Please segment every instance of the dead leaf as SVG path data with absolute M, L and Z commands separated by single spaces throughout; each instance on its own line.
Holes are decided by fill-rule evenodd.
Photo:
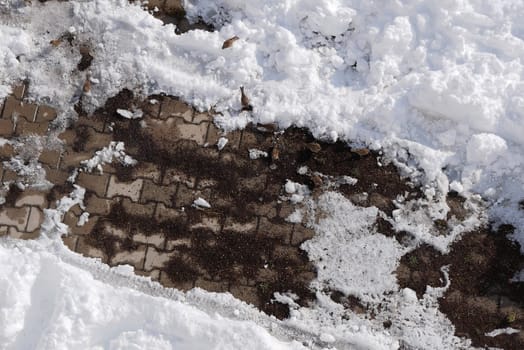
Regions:
M 226 40 L 225 40 L 222 46 L 222 49 L 230 48 L 233 44 L 235 41 L 239 40 L 239 38 L 238 36 L 234 36 L 230 38 Z

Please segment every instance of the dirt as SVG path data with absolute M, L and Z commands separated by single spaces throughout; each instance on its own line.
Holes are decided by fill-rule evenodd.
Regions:
M 401 259 L 401 263 L 397 271 L 398 280 L 401 287 L 408 287 L 416 291 L 419 298 L 423 295 L 426 285 L 443 286 L 444 277 L 440 271 L 441 266 L 450 265 L 449 275 L 451 282 L 450 287 L 439 301 L 441 310 L 455 325 L 457 335 L 470 338 L 474 346 L 485 347 L 497 347 L 505 349 L 524 349 L 524 338 L 518 334 L 488 337 L 484 334 L 495 329 L 509 327 L 524 329 L 524 283 L 513 283 L 509 281 L 524 265 L 524 258 L 520 253 L 520 246 L 506 237 L 514 230 L 509 226 L 502 226 L 496 231 L 489 227 L 465 234 L 462 238 L 453 244 L 449 254 L 443 255 L 426 245 L 421 246 Z

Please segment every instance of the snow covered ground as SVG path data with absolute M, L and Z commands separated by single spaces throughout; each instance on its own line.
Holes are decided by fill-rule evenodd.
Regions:
M 294 124 L 308 127 L 318 138 L 349 140 L 382 151 L 399 166 L 405 174 L 422 184 L 431 207 L 427 213 L 415 213 L 406 220 L 401 209 L 397 227 L 419 232 L 417 238 L 445 251 L 460 232 L 485 220 L 515 224 L 515 238 L 524 246 L 524 213 L 517 204 L 524 198 L 524 102 L 524 25 L 520 18 L 524 12 L 523 1 L 451 0 L 345 0 L 193 0 L 186 3 L 189 16 L 201 16 L 218 28 L 215 32 L 192 31 L 176 37 L 173 25 L 164 25 L 137 5 L 124 0 L 107 0 L 34 3 L 30 6 L 21 0 L 0 0 L 0 98 L 6 96 L 17 79 L 30 78 L 32 98 L 60 107 L 64 120 L 74 116 L 72 109 L 87 76 L 74 70 L 81 56 L 64 45 L 56 47 L 48 44 L 67 31 L 91 46 L 95 58 L 90 70 L 93 83 L 85 109 L 93 110 L 124 87 L 140 90 L 144 94 L 162 92 L 180 96 L 202 109 L 213 107 L 224 114 L 218 121 L 226 129 L 244 127 L 249 121 L 276 122 L 283 128 Z M 331 215 L 315 227 L 320 236 L 306 247 L 313 258 L 330 239 L 339 239 L 344 222 L 333 203 L 362 219 L 351 223 L 360 234 L 345 243 L 352 247 L 354 261 L 366 266 L 376 245 L 384 248 L 378 256 L 384 265 L 379 266 L 380 284 L 365 270 L 319 277 L 319 283 L 331 283 L 371 301 L 384 291 L 396 291 L 388 301 L 392 308 L 386 314 L 404 324 L 402 328 L 388 332 L 354 315 L 346 323 L 337 323 L 329 313 L 343 312 L 322 294 L 318 309 L 298 309 L 286 323 L 268 321 L 251 308 L 236 306 L 256 322 L 234 321 L 164 297 L 153 297 L 133 286 L 116 288 L 101 275 L 96 275 L 76 258 L 65 259 L 66 253 L 51 237 L 33 243 L 0 241 L 1 263 L 0 346 L 4 348 L 144 348 L 154 343 L 154 348 L 302 348 L 293 338 L 305 340 L 300 334 L 311 334 L 312 346 L 333 344 L 340 348 L 397 348 L 399 337 L 423 348 L 448 348 L 468 345 L 453 335 L 451 324 L 434 308 L 438 290 L 429 290 L 424 300 L 414 301 L 409 291 L 399 291 L 390 275 L 403 252 L 393 241 L 369 231 L 364 222 L 374 209 L 359 209 L 330 193 L 317 204 Z M 445 216 L 447 209 L 442 197 L 451 189 L 472 198 L 479 214 L 445 240 L 428 234 L 426 220 Z M 241 112 L 239 87 L 243 85 L 255 109 L 252 113 Z M 221 49 L 224 40 L 237 34 L 240 39 L 228 50 Z M 220 297 L 202 294 L 205 301 Z M 343 260 L 342 268 L 353 265 Z M 480 193 L 484 203 L 474 196 Z M 408 335 L 410 327 L 418 330 Z

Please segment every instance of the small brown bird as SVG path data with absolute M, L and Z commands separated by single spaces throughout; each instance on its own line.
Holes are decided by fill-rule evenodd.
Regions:
M 315 188 L 319 188 L 323 185 L 323 181 L 321 177 L 317 174 L 314 174 L 311 178 L 312 181 L 315 187 Z
M 235 41 L 239 40 L 239 38 L 238 36 L 234 36 L 230 38 L 226 40 L 225 40 L 222 46 L 222 49 L 230 48 L 234 43 Z
M 246 95 L 244 91 L 244 87 L 242 86 L 240 87 L 241 93 L 241 100 L 242 110 L 248 111 L 252 111 L 253 109 L 252 104 L 251 106 L 249 98 Z
M 91 85 L 90 76 L 88 73 L 86 76 L 86 80 L 84 81 L 83 88 L 83 92 L 86 93 L 90 92 L 91 89 Z
M 321 151 L 321 145 L 315 142 L 311 142 L 306 144 L 307 149 L 314 153 L 317 153 Z

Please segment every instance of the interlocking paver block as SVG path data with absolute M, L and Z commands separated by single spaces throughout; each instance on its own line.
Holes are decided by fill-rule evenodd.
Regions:
M 11 137 L 14 133 L 14 128 L 15 126 L 12 120 L 10 119 L 0 119 L 0 137 Z
M 198 124 L 198 125 L 186 123 L 182 119 L 178 118 L 175 123 L 176 131 L 176 136 L 181 139 L 189 140 L 194 141 L 199 145 L 204 145 L 206 139 L 206 135 L 208 126 L 206 123 Z
M 14 149 L 12 145 L 8 143 L 4 143 L 3 145 L 0 145 L 0 159 L 9 159 L 15 155 L 15 153 Z
M 209 200 L 211 196 L 211 192 L 210 189 L 192 190 L 181 184 L 178 189 L 175 202 L 177 207 L 184 207 L 193 205 L 194 200 L 200 197 L 206 200 Z M 210 203 L 213 208 L 214 203 Z
M 46 174 L 46 176 L 47 180 L 54 184 L 61 184 L 65 183 L 69 176 L 69 173 L 66 171 L 57 169 L 53 169 L 47 168 L 46 170 L 45 168 Z
M 55 150 L 47 150 L 47 149 L 42 151 L 39 157 L 39 162 L 40 162 L 54 169 L 58 169 L 59 164 L 61 156 L 61 151 Z
M 58 137 L 59 139 L 63 141 L 66 145 L 71 146 L 74 142 L 77 136 L 75 130 L 73 129 L 66 129 L 66 130 L 59 134 Z
M 91 128 L 87 127 L 87 141 L 84 148 L 85 151 L 95 151 L 100 150 L 108 146 L 113 139 L 113 135 L 109 134 L 97 132 Z
M 267 218 L 263 217 L 259 220 L 258 235 L 274 238 L 279 240 L 283 243 L 289 243 L 290 241 L 293 225 L 291 224 L 281 224 L 271 223 Z
M 29 122 L 21 118 L 16 121 L 16 125 L 15 132 L 17 135 L 24 136 L 32 135 L 45 136 L 47 133 L 49 126 L 49 122 L 43 122 L 39 123 Z
M 165 235 L 162 233 L 150 234 L 146 235 L 140 232 L 133 235 L 133 241 L 139 243 L 150 245 L 152 245 L 159 249 L 163 249 L 165 245 Z
M 9 236 L 13 238 L 29 240 L 32 239 L 36 239 L 39 235 L 39 231 L 29 232 L 20 231 L 13 227 L 10 227 L 8 232 Z
M 110 263 L 114 265 L 119 264 L 130 264 L 136 268 L 140 268 L 143 266 L 145 257 L 146 247 L 145 245 L 141 245 L 132 251 L 122 251 L 117 253 L 113 256 Z
M 189 188 L 194 188 L 195 184 L 195 177 L 191 176 L 190 176 L 179 170 L 174 168 L 170 168 L 166 170 L 163 180 L 163 185 L 168 185 L 176 183 L 182 183 L 188 187 Z
M 78 121 L 77 125 L 80 126 L 86 126 L 91 128 L 95 130 L 96 132 L 101 133 L 110 133 L 107 126 L 105 126 L 104 120 L 101 118 L 94 116 L 90 117 L 85 117 Z
M 127 213 L 134 216 L 149 217 L 153 217 L 155 209 L 155 203 L 141 204 L 132 202 L 129 198 L 124 198 L 122 201 L 122 205 L 126 213 Z
M 256 232 L 257 224 L 257 219 L 255 218 L 247 222 L 238 222 L 233 219 L 234 218 L 228 217 L 225 222 L 223 229 L 225 231 L 231 231 L 243 234 L 253 234 Z
M 216 233 L 220 232 L 221 228 L 220 218 L 213 216 L 202 216 L 200 222 L 195 223 L 191 225 L 191 229 L 206 229 Z
M 154 269 L 163 269 L 165 264 L 176 254 L 173 252 L 160 252 L 153 247 L 149 246 L 147 248 L 145 264 L 144 265 L 144 270 L 148 271 Z
M 21 84 L 16 86 L 15 86 L 12 91 L 11 95 L 15 98 L 19 100 L 22 100 L 24 97 L 27 87 L 27 85 L 25 84 Z
M 94 192 L 97 196 L 101 197 L 105 197 L 106 188 L 109 179 L 109 175 L 105 174 L 97 175 L 84 172 L 80 172 L 77 177 L 76 182 L 79 186 L 86 188 L 86 189 Z
M 62 240 L 64 243 L 69 249 L 73 251 L 76 249 L 76 245 L 78 240 L 78 236 L 72 235 L 64 235 L 66 236 L 62 236 Z
M 30 207 L 23 207 L 19 208 L 3 208 L 0 212 L 0 223 L 3 225 L 13 226 L 17 228 L 18 231 L 24 231 L 27 221 L 30 209 Z
M 209 113 L 206 112 L 202 113 L 196 112 L 198 113 L 194 113 L 192 122 L 195 124 L 199 124 L 203 122 L 212 122 L 213 118 L 212 117 Z
M 155 164 L 146 162 L 140 162 L 135 165 L 133 171 L 133 176 L 141 178 L 148 179 L 158 184 L 160 181 L 161 176 L 161 172 L 159 166 Z
M 78 241 L 76 248 L 76 252 L 77 252 L 87 257 L 101 258 L 104 262 L 107 260 L 106 256 L 102 250 L 94 247 L 88 244 L 85 237 L 80 237 L 79 236 Z
M 117 176 L 112 175 L 110 179 L 109 186 L 107 192 L 107 197 L 112 198 L 118 196 L 129 197 L 132 201 L 136 202 L 140 199 L 140 195 L 142 188 L 144 180 L 140 179 L 135 180 L 131 182 L 119 182 L 116 177 Z
M 166 247 L 165 249 L 169 251 L 180 248 L 181 247 L 188 248 L 192 247 L 191 238 L 180 238 L 176 239 L 166 240 Z
M 31 122 L 35 120 L 37 109 L 37 105 L 31 104 L 27 104 L 18 100 L 11 96 L 8 96 L 5 101 L 3 113 L 2 118 L 7 119 L 12 118 L 16 116 L 19 120 L 22 116 L 26 121 Z
M 46 208 L 47 204 L 46 194 L 43 192 L 29 189 L 20 194 L 15 203 L 15 207 L 32 206 L 36 206 L 42 208 Z
M 299 245 L 303 243 L 305 241 L 313 238 L 314 236 L 314 231 L 311 229 L 305 227 L 301 224 L 295 224 L 294 226 L 291 243 L 293 245 Z
M 36 121 L 37 122 L 51 121 L 55 119 L 57 115 L 56 110 L 51 107 L 43 105 L 39 105 L 37 113 L 35 122 Z
M 73 214 L 68 213 L 65 215 L 64 224 L 65 223 L 69 226 L 71 233 L 77 235 L 87 235 L 91 233 L 96 225 L 100 217 L 96 216 L 90 216 L 87 222 L 85 222 L 83 226 L 78 226 L 78 219 L 77 217 L 71 218 L 71 223 L 69 220 L 65 220 L 67 218 L 71 216 L 68 216 Z
M 206 138 L 205 143 L 211 146 L 216 145 L 220 137 L 222 137 L 222 131 L 216 127 L 213 123 L 209 123 L 209 125 Z
M 75 152 L 71 149 L 66 149 L 63 153 L 60 163 L 60 168 L 65 169 L 76 168 L 81 166 L 81 162 L 92 158 L 94 154 L 91 152 Z
M 253 287 L 232 285 L 229 290 L 232 295 L 241 300 L 247 303 L 255 306 L 259 305 L 259 300 L 257 292 L 257 288 Z
M 192 107 L 185 103 L 181 101 L 170 98 L 165 98 L 162 103 L 161 110 L 159 116 L 160 119 L 166 119 L 170 117 L 180 117 L 184 120 L 189 123 L 192 121 L 193 111 Z
M 176 185 L 169 185 L 163 186 L 157 185 L 152 182 L 148 180 L 144 180 L 144 186 L 141 198 L 141 202 L 144 203 L 152 201 L 161 202 L 170 207 L 173 206 L 175 195 L 176 195 L 177 187 Z
M 104 198 L 100 198 L 94 194 L 89 195 L 89 193 L 84 200 L 86 207 L 86 211 L 91 214 L 100 215 L 109 215 L 113 201 Z
M 27 223 L 26 231 L 28 232 L 32 232 L 38 229 L 42 223 L 44 219 L 43 213 L 40 209 L 36 207 L 32 207 L 30 211 L 30 214 Z
M 187 215 L 179 210 L 166 207 L 163 203 L 159 203 L 156 208 L 155 214 L 154 218 L 160 222 L 163 222 L 169 220 L 177 219 L 181 219 L 185 220 L 187 219 Z

